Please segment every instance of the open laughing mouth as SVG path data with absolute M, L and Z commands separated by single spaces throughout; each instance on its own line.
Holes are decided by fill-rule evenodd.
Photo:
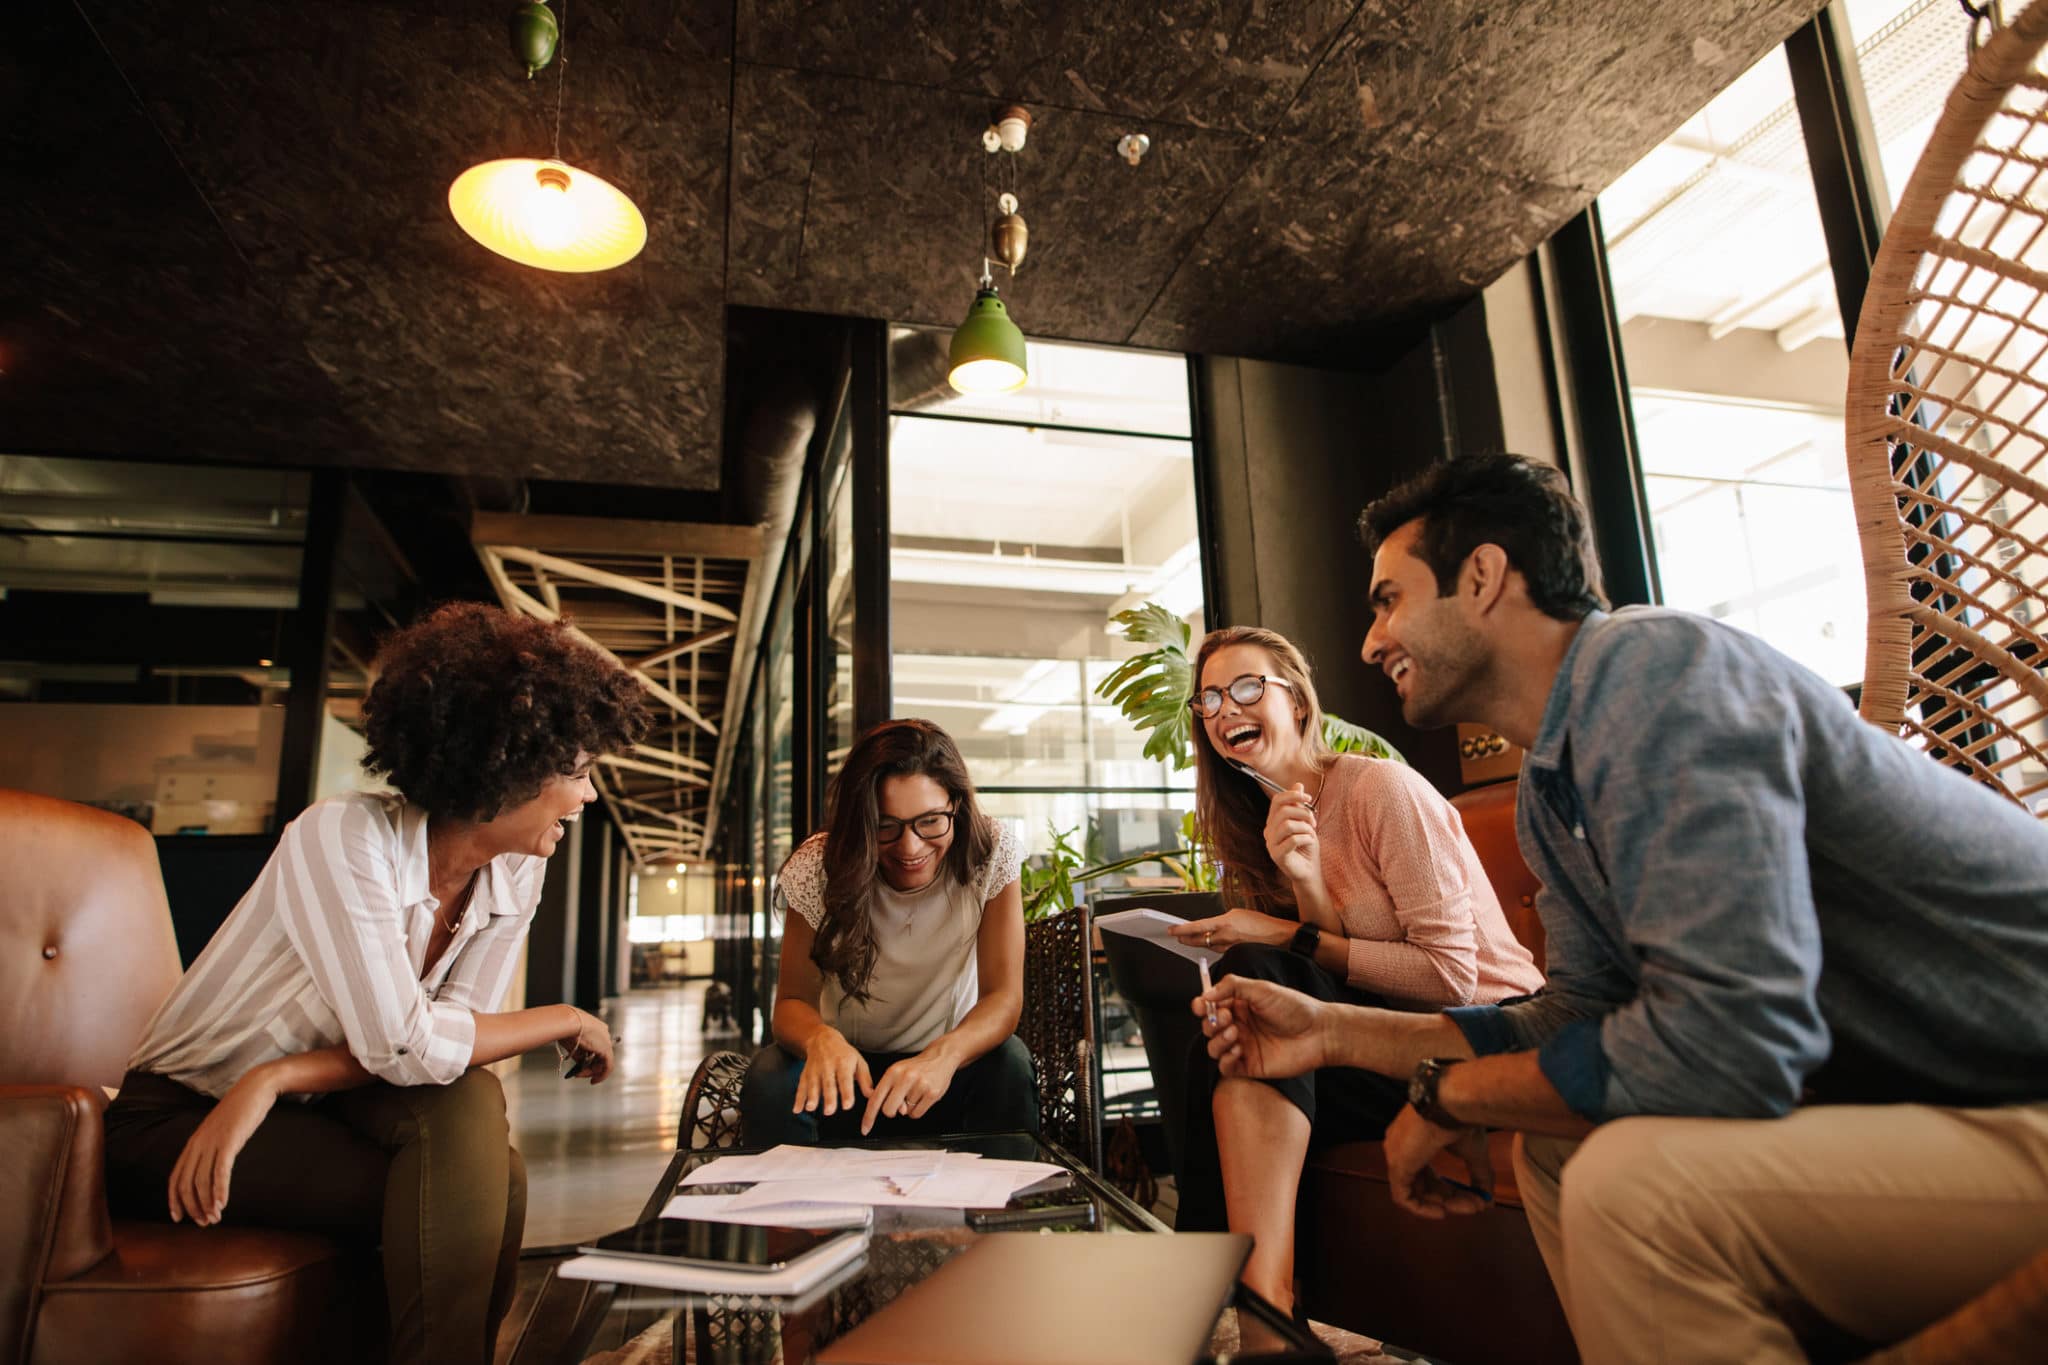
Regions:
M 1247 752 L 1259 743 L 1263 736 L 1263 726 L 1249 722 L 1238 722 L 1225 729 L 1222 736 L 1225 748 L 1229 753 L 1238 754 Z
M 1396 684 L 1397 692 L 1402 690 L 1402 684 L 1405 679 L 1412 671 L 1413 666 L 1410 658 L 1404 656 L 1387 666 L 1387 676 Z

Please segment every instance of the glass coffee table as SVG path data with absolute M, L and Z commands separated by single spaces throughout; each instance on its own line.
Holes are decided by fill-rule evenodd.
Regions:
M 972 1243 L 983 1231 L 962 1209 L 876 1209 L 867 1255 L 845 1272 L 795 1299 L 743 1294 L 703 1294 L 561 1278 L 551 1268 L 511 1358 L 515 1365 L 568 1365 L 601 1353 L 620 1352 L 620 1359 L 721 1363 L 783 1362 L 799 1365 Z M 985 1211 L 974 1219 L 989 1231 L 1033 1229 L 1106 1235 L 1172 1235 L 1169 1228 L 1052 1143 L 1022 1132 L 950 1136 L 926 1142 L 891 1142 L 892 1147 L 936 1147 L 996 1158 L 1059 1164 L 1074 1181 L 1053 1194 L 1024 1197 L 992 1220 Z M 1328 1361 L 1331 1354 L 1314 1336 L 1241 1285 L 1212 1333 L 1213 1350 L 1225 1350 L 1229 1361 Z M 708 1161 L 750 1149 L 677 1151 L 639 1217 L 657 1218 L 689 1172 Z M 706 1193 L 738 1191 L 741 1185 L 699 1185 L 691 1188 Z

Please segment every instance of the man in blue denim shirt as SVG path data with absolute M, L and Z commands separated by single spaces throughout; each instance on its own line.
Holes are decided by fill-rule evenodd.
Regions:
M 1689 614 L 1645 607 L 1605 613 L 1581 511 L 1549 467 L 1502 455 L 1442 464 L 1367 510 L 1376 618 L 1363 655 L 1390 676 L 1414 725 L 1482 719 L 1528 751 L 1518 796 L 1518 842 L 1542 890 L 1550 982 L 1532 998 L 1417 1017 L 1305 1002 L 1265 983 L 1220 981 L 1210 1047 L 1228 1074 L 1286 1075 L 1307 1062 L 1413 1075 L 1412 1100 L 1385 1140 L 1396 1202 L 1428 1217 L 1475 1211 L 1484 1200 L 1444 1185 L 1425 1163 L 1451 1147 L 1489 1184 L 1482 1127 L 1521 1129 L 1516 1168 L 1527 1211 L 1587 1361 L 1798 1359 L 1813 1328 L 1875 1344 L 1899 1339 L 1945 1314 L 2048 1245 L 2048 838 L 2028 812 L 1859 720 L 1841 693 L 1752 636 Z

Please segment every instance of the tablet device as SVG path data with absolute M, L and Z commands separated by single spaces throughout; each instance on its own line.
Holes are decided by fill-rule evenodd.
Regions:
M 604 1236 L 579 1248 L 580 1252 L 737 1270 L 778 1271 L 818 1249 L 846 1237 L 857 1236 L 857 1229 L 826 1231 L 658 1217 Z

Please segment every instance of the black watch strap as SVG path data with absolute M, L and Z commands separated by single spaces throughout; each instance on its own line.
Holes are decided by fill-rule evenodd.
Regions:
M 1463 1058 L 1429 1058 L 1419 1063 L 1410 1081 L 1408 1093 L 1409 1103 L 1421 1117 L 1440 1128 L 1459 1129 L 1471 1126 L 1454 1117 L 1443 1108 L 1437 1095 L 1443 1075 Z
M 1321 932 L 1319 926 L 1311 922 L 1302 922 L 1294 933 L 1290 942 L 1290 951 L 1301 956 L 1313 958 L 1318 945 Z

